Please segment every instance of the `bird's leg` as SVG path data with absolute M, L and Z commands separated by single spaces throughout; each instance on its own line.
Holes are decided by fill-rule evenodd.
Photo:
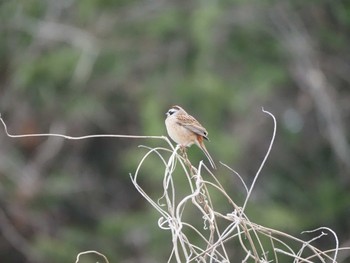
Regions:
M 181 145 L 180 147 L 180 151 L 186 162 L 189 162 L 186 150 L 186 147 Z
M 180 149 L 181 153 L 185 161 L 185 164 L 188 165 L 188 166 L 191 172 L 192 170 L 192 165 L 189 160 L 187 155 L 186 146 L 182 146 L 181 144 Z

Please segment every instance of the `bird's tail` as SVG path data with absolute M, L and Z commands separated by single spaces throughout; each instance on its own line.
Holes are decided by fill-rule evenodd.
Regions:
M 213 169 L 217 169 L 217 168 L 212 158 L 206 148 L 202 140 L 200 141 L 199 141 L 198 145 L 204 153 L 209 161 Z

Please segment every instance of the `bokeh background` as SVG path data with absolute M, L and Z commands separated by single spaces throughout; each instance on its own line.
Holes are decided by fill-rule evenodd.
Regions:
M 322 0 L 251 1 L 137 0 L 1 0 L 0 7 L 0 111 L 13 134 L 53 132 L 76 136 L 105 133 L 110 134 L 165 135 L 164 114 L 171 105 L 180 104 L 207 128 L 211 141 L 206 146 L 216 161 L 222 161 L 237 171 L 250 184 L 268 147 L 273 128 L 272 120 L 261 111 L 262 106 L 274 114 L 278 123 L 277 137 L 270 157 L 258 180 L 247 213 L 251 221 L 308 239 L 308 235 L 300 235 L 301 231 L 326 226 L 336 231 L 342 246 L 349 246 L 350 238 L 350 88 L 350 2 Z M 157 226 L 158 215 L 133 187 L 129 175 L 133 173 L 146 150 L 137 145 L 166 146 L 162 140 L 97 139 L 72 141 L 50 138 L 10 139 L 0 130 L 0 261 L 14 263 L 73 262 L 79 252 L 92 249 L 102 252 L 113 262 L 165 262 L 171 250 L 171 235 Z M 149 158 L 139 177 L 146 191 L 160 197 L 163 168 L 158 158 Z M 221 166 L 216 174 L 225 184 L 230 195 L 238 204 L 244 197 L 244 188 L 230 171 Z M 189 150 L 189 157 L 195 164 L 205 156 L 194 147 Z M 322 248 L 333 248 L 334 241 L 331 237 L 317 244 Z M 350 262 L 347 252 L 338 262 Z

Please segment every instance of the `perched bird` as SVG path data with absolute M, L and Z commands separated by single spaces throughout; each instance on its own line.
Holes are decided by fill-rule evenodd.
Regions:
M 208 152 L 204 144 L 203 139 L 209 140 L 207 136 L 208 136 L 208 132 L 206 130 L 194 117 L 190 115 L 183 109 L 179 106 L 173 106 L 167 111 L 166 115 L 167 117 L 165 121 L 167 131 L 172 140 L 174 141 L 182 147 L 189 147 L 193 144 L 196 144 L 204 153 L 208 159 L 212 167 L 216 170 L 216 165 Z

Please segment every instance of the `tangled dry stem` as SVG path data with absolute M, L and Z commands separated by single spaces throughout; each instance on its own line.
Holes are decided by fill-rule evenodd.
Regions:
M 8 131 L 4 120 L 0 117 L 7 136 L 12 138 L 35 137 L 56 137 L 73 140 L 89 139 L 99 137 L 108 137 L 134 139 L 158 139 L 165 140 L 171 148 L 151 148 L 143 146 L 148 149 L 131 178 L 132 182 L 141 195 L 160 213 L 158 224 L 161 229 L 172 232 L 172 249 L 167 262 L 256 262 L 260 263 L 269 262 L 283 262 L 288 258 L 297 263 L 302 262 L 337 262 L 338 250 L 349 250 L 350 248 L 340 248 L 336 232 L 326 227 L 304 232 L 308 233 L 321 232 L 311 240 L 305 241 L 283 232 L 254 223 L 247 216 L 245 211 L 256 182 L 273 146 L 276 130 L 276 121 L 272 113 L 262 110 L 273 119 L 274 129 L 268 150 L 255 176 L 252 184 L 248 187 L 242 177 L 226 164 L 220 164 L 239 178 L 246 192 L 246 198 L 241 206 L 235 203 L 218 179 L 201 161 L 197 167 L 192 165 L 186 154 L 178 154 L 179 146 L 174 148 L 168 138 L 163 136 L 112 135 L 108 134 L 81 136 L 77 137 L 53 133 L 12 135 Z M 156 154 L 164 165 L 163 194 L 157 201 L 153 198 L 139 185 L 138 180 L 142 166 L 149 156 Z M 324 237 L 328 233 L 333 234 L 335 245 L 333 249 L 322 250 L 311 244 L 316 240 Z M 189 191 L 183 194 L 174 179 L 174 173 L 176 169 L 185 174 L 187 179 Z M 219 211 L 212 199 L 220 195 L 230 208 L 224 212 Z M 101 253 L 93 250 L 81 252 L 77 256 L 76 263 L 80 260 L 80 255 L 95 254 L 102 256 L 107 263 L 107 258 Z M 185 214 L 200 214 L 201 216 L 186 218 Z M 241 259 L 237 259 L 235 255 L 243 255 Z M 210 178 L 205 181 L 204 176 Z M 232 246 L 234 241 L 236 249 Z
M 214 174 L 201 161 L 197 167 L 192 165 L 186 154 L 182 153 L 180 147 L 173 148 L 169 142 L 171 149 L 161 148 L 151 148 L 140 162 L 138 167 L 131 179 L 136 188 L 145 199 L 159 212 L 160 216 L 158 223 L 160 228 L 172 232 L 172 249 L 167 262 L 260 262 L 283 262 L 288 258 L 288 262 L 336 262 L 339 249 L 339 243 L 336 233 L 327 227 L 323 227 L 310 231 L 304 231 L 303 233 L 311 233 L 320 232 L 320 234 L 308 241 L 303 240 L 283 232 L 254 223 L 247 216 L 245 211 L 257 180 L 273 146 L 276 130 L 276 120 L 270 112 L 262 110 L 273 119 L 274 129 L 268 150 L 255 176 L 252 184 L 248 187 L 240 175 L 225 164 L 221 164 L 239 177 L 246 191 L 246 197 L 242 205 L 237 205 Z M 163 180 L 163 194 L 157 201 L 144 191 L 137 181 L 141 168 L 149 155 L 156 153 L 162 161 L 165 168 Z M 324 237 L 328 232 L 334 236 L 334 249 L 324 251 L 311 244 L 316 240 Z M 175 169 L 179 169 L 186 175 L 189 191 L 183 194 L 174 177 Z M 225 212 L 218 211 L 212 199 L 219 195 L 223 196 L 230 208 Z M 186 218 L 187 213 L 198 214 L 198 211 L 201 216 Z M 243 259 L 236 259 L 234 255 L 243 255 Z M 170 153 L 170 157 L 166 158 L 166 153 Z M 235 243 L 236 248 L 233 249 L 232 243 Z M 210 178 L 203 180 L 203 176 Z M 237 244 L 240 251 L 237 251 Z

